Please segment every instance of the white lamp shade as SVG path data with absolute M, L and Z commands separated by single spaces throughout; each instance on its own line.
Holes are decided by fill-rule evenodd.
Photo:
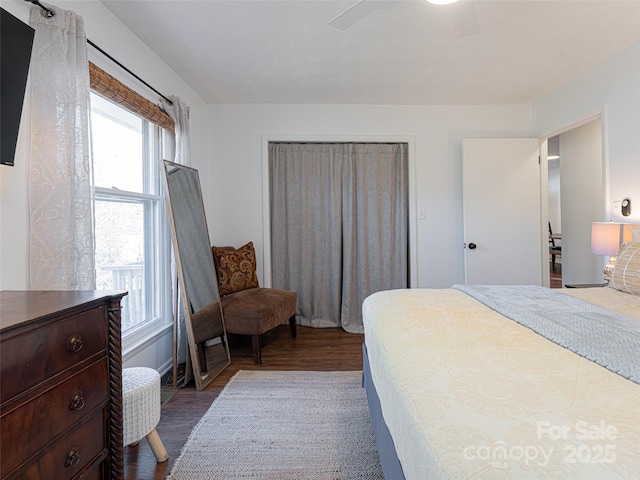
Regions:
M 630 241 L 632 237 L 631 232 L 631 224 L 626 224 L 614 222 L 593 222 L 591 233 L 591 252 L 595 254 L 613 256 L 617 255 L 620 245 L 625 242 Z

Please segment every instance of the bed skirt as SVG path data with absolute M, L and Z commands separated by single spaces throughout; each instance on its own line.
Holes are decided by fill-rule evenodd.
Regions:
M 371 419 L 375 435 L 376 442 L 385 479 L 392 480 L 405 480 L 401 465 L 397 456 L 395 446 L 389 430 L 384 420 L 381 409 L 379 398 L 372 380 L 366 346 L 363 342 L 363 382 L 366 393 Z

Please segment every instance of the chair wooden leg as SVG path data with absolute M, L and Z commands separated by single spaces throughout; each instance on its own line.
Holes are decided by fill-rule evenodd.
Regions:
M 291 335 L 294 339 L 297 335 L 296 320 L 296 315 L 294 314 L 289 318 L 289 322 L 291 334 Z
M 169 457 L 167 452 L 155 428 L 146 436 L 147 440 L 155 457 L 156 457 L 157 463 L 161 463 L 167 461 Z
M 252 345 L 254 357 L 255 364 L 257 365 L 261 365 L 261 353 L 260 336 L 258 335 L 252 335 Z
M 552 258 L 552 271 L 555 271 L 555 257 L 557 256 L 552 254 L 551 256 Z

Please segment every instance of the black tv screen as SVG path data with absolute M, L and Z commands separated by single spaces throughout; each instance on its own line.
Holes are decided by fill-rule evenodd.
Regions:
M 0 54 L 0 128 L 1 132 L 0 145 L 0 164 L 14 165 L 15 151 L 27 80 L 33 42 L 34 32 L 33 28 L 18 19 L 5 10 L 0 8 L 0 35 L 1 39 Z

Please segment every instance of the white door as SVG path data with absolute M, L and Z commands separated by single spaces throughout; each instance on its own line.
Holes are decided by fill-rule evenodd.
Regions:
M 463 143 L 463 197 L 465 252 L 465 283 L 470 284 L 529 284 L 542 285 L 543 271 L 542 265 L 541 192 L 539 153 L 539 140 L 532 138 L 519 139 L 465 139 Z

